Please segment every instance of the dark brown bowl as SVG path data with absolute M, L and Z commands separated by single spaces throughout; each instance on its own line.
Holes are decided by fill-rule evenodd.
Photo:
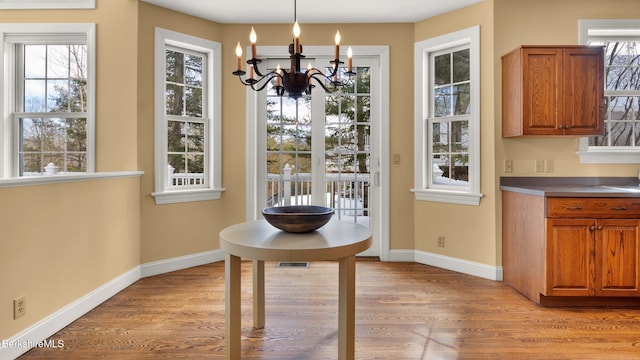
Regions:
M 288 206 L 268 207 L 263 209 L 262 213 L 267 222 L 277 228 L 286 232 L 299 233 L 311 232 L 325 225 L 331 218 L 334 213 L 334 209 L 326 207 L 309 205 L 303 205 L 299 206 Z

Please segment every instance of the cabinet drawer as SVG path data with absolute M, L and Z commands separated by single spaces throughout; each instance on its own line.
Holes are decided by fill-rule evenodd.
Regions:
M 617 218 L 621 219 L 628 218 L 640 218 L 640 198 L 557 198 L 551 197 L 546 199 L 546 217 L 551 218 Z

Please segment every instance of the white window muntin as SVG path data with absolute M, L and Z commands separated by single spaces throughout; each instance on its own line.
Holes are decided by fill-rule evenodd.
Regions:
M 429 176 L 427 176 L 428 188 L 437 189 L 459 191 L 468 191 L 469 186 L 463 182 L 451 179 L 448 184 L 435 182 L 437 175 L 435 172 L 436 166 L 443 165 L 435 162 L 435 157 L 446 157 L 450 160 L 461 155 L 469 156 L 468 145 L 468 135 L 460 138 L 453 138 L 452 130 L 457 127 L 452 126 L 453 123 L 467 123 L 467 129 L 470 118 L 470 114 L 458 115 L 455 114 L 453 108 L 455 102 L 452 96 L 450 100 L 446 114 L 437 114 L 434 98 L 436 88 L 448 87 L 452 87 L 471 83 L 471 79 L 459 82 L 453 81 L 453 60 L 450 64 L 450 71 L 451 81 L 443 85 L 436 85 L 436 68 L 435 59 L 440 56 L 445 55 L 450 57 L 455 53 L 469 48 L 468 44 L 449 48 L 429 53 L 429 63 L 430 83 L 429 92 L 431 95 L 428 100 L 429 106 L 426 131 L 427 129 L 428 153 L 427 158 L 431 164 L 428 168 Z M 444 144 L 451 145 L 451 143 L 462 144 L 467 144 L 467 151 L 463 152 L 458 152 L 454 151 L 450 148 L 446 151 L 442 151 L 436 152 L 434 148 L 435 127 L 446 128 L 446 137 L 441 135 L 440 138 Z M 456 164 L 451 161 L 447 161 L 450 165 L 449 169 Z M 443 174 L 449 176 L 451 172 L 451 170 L 448 174 Z
M 640 41 L 640 20 L 579 20 L 579 42 L 586 45 L 593 42 L 618 41 Z M 638 163 L 640 156 L 640 147 L 636 146 L 589 146 L 589 137 L 580 138 L 578 154 L 582 163 L 617 163 L 621 164 L 630 163 Z M 605 96 L 613 96 L 617 95 L 630 96 L 640 96 L 640 93 L 605 91 Z
M 204 156 L 205 162 L 203 175 L 203 180 L 195 179 L 189 179 L 189 175 L 197 175 L 197 173 L 187 172 L 184 176 L 183 182 L 174 184 L 171 178 L 171 174 L 167 174 L 165 178 L 165 188 L 171 190 L 202 189 L 210 188 L 211 177 L 210 175 L 211 167 L 206 165 L 206 161 L 210 158 L 209 146 L 210 142 L 209 131 L 209 102 L 205 100 L 208 98 L 208 73 L 207 68 L 208 58 L 207 54 L 202 52 L 174 46 L 166 46 L 165 51 L 173 51 L 185 55 L 190 55 L 203 58 L 201 78 L 202 83 L 200 87 L 187 84 L 187 63 L 185 58 L 183 65 L 183 82 L 179 83 L 174 83 L 165 79 L 165 94 L 167 84 L 178 85 L 183 88 L 183 95 L 185 95 L 187 87 L 196 87 L 201 89 L 201 113 L 199 117 L 184 115 L 188 113 L 186 97 L 182 102 L 182 111 L 183 115 L 177 115 L 167 114 L 165 109 L 165 115 L 167 126 L 169 122 L 179 122 L 184 124 L 184 128 L 188 133 L 189 124 L 201 124 L 204 128 L 204 152 L 194 152 L 187 149 L 179 153 L 171 153 L 167 147 L 167 158 L 172 155 L 183 154 L 188 158 L 195 155 Z M 184 134 L 188 141 L 188 134 Z M 173 176 L 180 176 L 174 173 Z M 188 170 L 188 162 L 186 165 Z
M 216 42 L 156 27 L 155 36 L 155 161 L 155 190 L 152 194 L 157 204 L 162 204 L 219 199 L 221 192 L 225 191 L 221 186 L 221 80 L 221 44 Z M 205 132 L 205 166 L 208 170 L 206 177 L 206 186 L 199 186 L 195 188 L 177 188 L 168 186 L 167 141 L 167 118 L 165 110 L 166 51 L 169 47 L 206 54 L 206 78 L 202 81 L 207 84 L 203 90 L 203 118 L 191 118 L 195 121 L 207 120 Z M 181 120 L 188 120 L 190 117 L 180 117 Z
M 478 205 L 481 197 L 480 188 L 480 43 L 480 29 L 478 25 L 469 28 L 422 41 L 415 44 L 414 49 L 415 82 L 414 159 L 414 192 L 417 200 L 444 202 L 471 205 Z M 453 187 L 445 188 L 434 187 L 432 183 L 432 168 L 431 154 L 432 142 L 430 135 L 429 123 L 432 85 L 432 66 L 430 66 L 430 54 L 442 51 L 447 51 L 466 46 L 470 48 L 470 59 L 471 99 L 468 129 L 469 133 L 469 171 L 469 181 L 468 188 Z
M 0 57 L 0 67 L 2 71 L 0 78 L 0 84 L 3 94 L 0 98 L 0 107 L 2 118 L 0 125 L 0 179 L 6 179 L 18 176 L 17 165 L 18 158 L 16 151 L 15 137 L 16 131 L 13 113 L 22 109 L 18 107 L 22 97 L 15 89 L 20 89 L 16 83 L 20 81 L 18 70 L 20 64 L 16 58 L 18 53 L 17 48 L 21 44 L 45 43 L 70 44 L 85 43 L 87 47 L 87 77 L 86 141 L 87 155 L 86 165 L 87 173 L 95 172 L 95 37 L 95 24 L 41 23 L 43 24 L 0 24 L 0 51 L 4 56 Z

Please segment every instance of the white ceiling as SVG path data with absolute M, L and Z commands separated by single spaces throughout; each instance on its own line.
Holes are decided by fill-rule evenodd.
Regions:
M 393 0 L 389 1 L 373 0 L 298 0 L 296 12 L 299 23 L 398 23 L 415 22 L 476 3 L 483 0 Z M 294 0 L 142 0 L 142 1 L 220 23 L 239 23 L 244 24 L 267 23 L 292 23 L 294 19 Z

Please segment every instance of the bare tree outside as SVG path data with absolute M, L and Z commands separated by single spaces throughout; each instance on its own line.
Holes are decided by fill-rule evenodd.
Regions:
M 166 51 L 165 113 L 167 117 L 167 152 L 168 156 L 167 163 L 173 170 L 174 174 L 180 174 L 182 180 L 178 183 L 175 177 L 170 186 L 181 185 L 201 185 L 204 179 L 205 165 L 205 124 L 203 118 L 203 77 L 205 58 L 203 54 L 194 54 L 175 49 Z
M 22 46 L 24 60 L 22 112 L 30 114 L 20 116 L 20 175 L 33 175 L 42 173 L 47 164 L 52 163 L 62 172 L 86 172 L 87 145 L 86 140 L 87 80 L 87 45 L 65 44 L 29 44 Z M 33 113 L 42 113 L 35 117 Z
M 605 104 L 604 108 L 605 134 L 601 136 L 593 136 L 589 138 L 589 146 L 616 146 L 621 147 L 640 146 L 640 42 L 618 42 L 593 43 L 590 45 L 600 45 L 605 47 Z

